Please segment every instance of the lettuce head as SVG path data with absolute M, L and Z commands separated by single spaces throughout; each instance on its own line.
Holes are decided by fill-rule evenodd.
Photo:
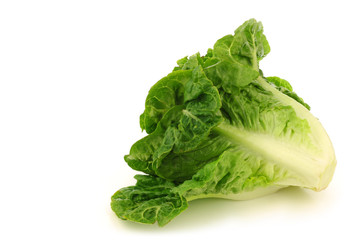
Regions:
M 151 224 L 157 222 L 162 227 L 188 207 L 188 202 L 199 198 L 221 198 L 241 200 L 259 197 L 289 186 L 296 186 L 319 191 L 327 187 L 332 178 L 337 163 L 331 141 L 318 119 L 310 113 L 310 107 L 293 90 L 289 82 L 279 77 L 265 77 L 259 67 L 259 63 L 270 51 L 270 46 L 264 34 L 262 23 L 250 18 L 233 33 L 218 40 L 205 56 L 198 54 L 180 59 L 173 71 L 153 85 L 146 99 L 144 112 L 140 117 L 140 127 L 149 134 L 134 144 L 124 159 L 130 167 L 145 174 L 135 176 L 136 185 L 122 188 L 112 196 L 111 207 L 120 219 Z

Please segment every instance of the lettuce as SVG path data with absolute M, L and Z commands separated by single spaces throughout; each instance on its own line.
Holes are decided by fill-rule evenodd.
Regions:
M 327 187 L 334 173 L 336 162 L 334 151 L 330 139 L 319 121 L 309 112 L 310 108 L 293 90 L 289 82 L 278 77 L 265 77 L 259 67 L 259 61 L 269 53 L 270 48 L 261 23 L 251 18 L 238 28 L 233 35 L 228 35 L 218 40 L 205 56 L 198 54 L 180 59 L 172 72 L 157 82 L 150 90 L 146 99 L 144 112 L 140 117 L 140 127 L 149 134 L 134 144 L 124 159 L 131 168 L 145 173 L 147 175 L 135 175 L 136 185 L 120 189 L 112 196 L 111 207 L 119 218 L 137 222 L 164 225 L 187 208 L 189 200 L 212 197 L 241 200 L 259 197 L 289 186 L 297 186 L 319 191 Z

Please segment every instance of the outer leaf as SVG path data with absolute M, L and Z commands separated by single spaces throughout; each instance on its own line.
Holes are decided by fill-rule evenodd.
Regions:
M 250 67 L 251 66 L 246 66 L 239 64 L 235 62 L 227 61 L 223 61 L 216 66 L 216 71 L 217 77 L 221 79 L 223 89 L 227 92 L 230 93 L 237 93 L 239 90 L 239 88 L 245 86 L 256 79 L 259 75 L 259 73 L 255 70 Z
M 176 105 L 182 105 L 184 100 L 183 101 L 184 87 L 185 83 L 191 79 L 192 71 L 188 70 L 180 70 L 171 73 L 156 83 L 150 90 L 146 100 L 145 106 L 145 110 L 140 119 L 141 128 L 146 130 L 147 133 L 151 133 L 155 130 L 158 123 L 163 117 L 167 111 Z
M 270 47 L 266 38 L 263 32 L 263 27 L 261 22 L 258 22 L 254 19 L 250 19 L 240 26 L 235 32 L 235 43 L 233 44 L 231 49 L 232 55 L 239 56 L 247 57 L 251 62 L 254 69 L 258 69 L 258 62 L 266 56 L 270 51 Z
M 266 80 L 271 83 L 275 85 L 276 89 L 283 93 L 284 94 L 292 98 L 301 104 L 309 110 L 310 110 L 310 106 L 306 103 L 305 104 L 304 100 L 300 97 L 294 92 L 293 91 L 292 87 L 289 82 L 285 80 L 278 77 L 266 77 Z
M 261 196 L 278 190 L 284 186 L 280 185 L 276 186 L 276 182 L 282 181 L 288 174 L 286 170 L 280 166 L 267 161 L 260 156 L 254 155 L 245 149 L 239 148 L 234 148 L 224 152 L 219 159 L 208 164 L 194 175 L 192 179 L 186 181 L 173 190 L 185 196 L 189 201 L 200 198 L 206 198 L 213 197 L 243 200 Z
M 289 82 L 284 79 L 278 78 L 280 77 L 266 77 L 266 80 L 268 80 L 268 82 L 272 83 L 276 86 L 280 88 L 281 87 L 282 87 L 288 90 L 289 91 L 293 91 L 293 89 Z
M 258 62 L 269 53 L 270 49 L 269 45 L 263 32 L 262 23 L 252 19 L 243 24 L 235 31 L 235 35 L 228 35 L 218 40 L 214 45 L 213 56 L 219 60 L 218 64 L 214 65 L 215 70 L 211 69 L 207 69 L 207 75 L 217 86 L 217 82 L 221 82 L 221 85 L 224 90 L 229 93 L 237 93 L 240 87 L 246 86 L 257 78 L 259 74 Z
M 290 141 L 310 147 L 313 143 L 309 135 L 311 132 L 309 124 L 306 120 L 298 117 L 294 109 L 289 105 L 282 102 L 270 91 L 264 88 L 258 81 L 255 81 L 250 84 L 240 89 L 237 95 L 234 94 L 222 93 L 221 97 L 222 101 L 222 109 L 223 115 L 231 125 L 241 129 L 256 133 L 262 133 L 283 139 L 283 141 Z
M 140 175 L 136 175 L 137 182 L 136 186 L 132 186 L 120 189 L 112 196 L 111 207 L 118 217 L 124 220 L 129 220 L 142 223 L 151 224 L 158 222 L 159 226 L 163 226 L 180 213 L 186 209 L 188 205 L 186 199 L 180 195 L 171 191 L 176 186 L 172 183 L 156 177 Z
M 209 139 L 210 131 L 221 122 L 222 118 L 219 110 L 221 106 L 219 93 L 213 83 L 208 79 L 200 66 L 196 66 L 189 79 L 187 75 L 177 75 L 184 70 L 179 70 L 174 73 L 178 80 L 173 84 L 173 74 L 163 79 L 150 91 L 145 112 L 145 121 L 155 123 L 157 120 L 157 128 L 151 134 L 135 143 L 131 149 L 130 154 L 125 156 L 125 160 L 133 169 L 160 176 L 167 179 L 181 181 L 191 178 L 192 174 L 221 153 L 211 150 L 208 154 L 197 159 L 192 158 L 202 151 L 203 148 L 212 149 L 212 141 L 214 144 L 218 141 Z M 176 86 L 177 91 L 183 93 L 182 97 L 175 94 L 164 96 L 164 86 Z M 158 104 L 158 99 L 164 99 L 169 97 L 167 106 Z M 165 167 L 170 164 L 172 165 L 171 171 Z M 184 76 L 186 80 L 179 78 L 179 76 Z M 163 81 L 170 81 L 169 85 Z M 170 97 L 176 98 L 181 100 L 171 99 Z

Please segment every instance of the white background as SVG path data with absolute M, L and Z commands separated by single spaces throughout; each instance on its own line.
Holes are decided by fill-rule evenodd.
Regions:
M 201 239 L 229 237 L 239 239 L 330 239 L 359 239 L 359 171 L 360 167 L 359 92 L 360 18 L 356 1 L 183 1 L 13 1 L 0 1 L 0 230 L 0 239 Z M 249 201 L 201 200 L 191 202 L 188 209 L 163 228 L 153 225 L 143 225 L 119 220 L 110 209 L 110 197 L 118 189 L 135 183 L 133 176 L 136 172 L 129 168 L 123 160 L 133 143 L 146 134 L 141 133 L 138 121 L 148 89 L 158 80 L 170 72 L 179 58 L 199 52 L 203 54 L 221 37 L 232 32 L 250 17 L 263 22 L 265 32 L 271 47 L 271 53 L 259 64 L 266 76 L 276 75 L 288 80 L 300 96 L 311 105 L 313 114 L 320 119 L 333 142 L 338 162 L 334 178 L 327 189 L 319 193 L 293 188 L 259 199 Z

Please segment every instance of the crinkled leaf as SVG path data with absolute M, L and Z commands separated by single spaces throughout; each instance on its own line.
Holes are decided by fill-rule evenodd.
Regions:
M 289 82 L 284 79 L 278 77 L 272 76 L 274 77 L 266 77 L 266 81 L 267 79 L 269 83 L 270 82 L 274 84 L 274 85 L 278 87 L 282 87 L 288 90 L 289 91 L 293 91 L 293 89 Z
M 305 104 L 304 100 L 300 97 L 294 92 L 293 91 L 292 87 L 289 82 L 285 80 L 278 77 L 266 77 L 266 80 L 271 83 L 275 85 L 276 89 L 283 93 L 284 94 L 292 98 L 301 104 L 309 110 L 310 110 L 310 106 L 306 103 Z
M 286 178 L 287 170 L 278 165 L 267 161 L 260 156 L 254 155 L 245 149 L 239 148 L 232 148 L 225 151 L 217 160 L 206 165 L 194 175 L 192 179 L 186 181 L 174 189 L 176 191 L 183 195 L 189 200 L 200 198 L 215 197 L 224 197 L 232 199 L 246 199 L 267 194 L 271 191 L 275 191 L 282 187 L 280 186 L 264 190 L 269 186 Z
M 149 135 L 135 143 L 132 147 L 129 155 L 124 157 L 129 166 L 136 170 L 151 174 L 155 174 L 164 178 L 172 180 L 182 181 L 191 177 L 193 173 L 215 157 L 211 151 L 208 156 L 205 156 L 200 159 L 189 159 L 197 153 L 199 147 L 209 147 L 209 144 L 202 144 L 208 141 L 211 129 L 218 125 L 222 120 L 220 109 L 221 106 L 220 97 L 217 89 L 204 73 L 200 65 L 194 68 L 190 77 L 186 74 L 178 75 L 176 70 L 175 75 L 171 75 L 163 79 L 150 90 L 145 111 L 145 118 L 149 114 L 154 113 L 156 108 L 156 114 L 147 117 L 148 121 L 157 122 L 156 130 L 152 131 Z M 168 89 L 163 86 L 176 86 L 177 91 L 182 93 L 181 97 L 175 94 L 164 96 L 164 91 Z M 168 164 L 176 158 L 177 164 L 173 166 L 173 171 L 167 170 L 164 166 Z M 169 98 L 166 106 L 159 108 L 158 99 L 164 99 Z M 178 76 L 185 76 L 185 81 Z M 170 81 L 169 85 L 163 81 Z M 176 76 L 176 82 L 174 83 L 174 76 Z M 174 99 L 170 99 L 170 96 L 179 100 Z M 150 118 L 155 115 L 157 118 Z M 160 95 L 156 95 L 158 90 Z M 179 174 L 169 174 L 170 172 Z M 170 88 L 171 92 L 175 92 Z
M 147 133 L 152 133 L 156 128 L 158 123 L 163 117 L 166 112 L 174 106 L 183 104 L 184 87 L 185 83 L 191 79 L 192 71 L 188 70 L 180 70 L 171 73 L 167 76 L 158 81 L 150 90 L 145 103 L 145 110 L 140 119 L 141 128 L 146 130 Z
M 114 194 L 111 199 L 111 206 L 113 210 L 120 219 L 148 224 L 152 224 L 158 222 L 159 226 L 163 226 L 187 208 L 188 204 L 185 198 L 177 193 L 172 192 L 172 190 L 175 186 L 173 183 L 153 176 L 136 175 L 137 183 L 135 186 L 126 187 L 121 189 Z
M 254 68 L 258 69 L 258 62 L 264 58 L 270 51 L 270 47 L 265 35 L 263 33 L 263 26 L 261 22 L 258 22 L 254 19 L 250 19 L 243 24 L 237 29 L 235 30 L 234 41 L 231 50 L 232 55 L 236 56 L 247 57 L 251 62 Z
M 207 75 L 210 79 L 214 79 L 215 84 L 220 81 L 224 91 L 231 93 L 237 93 L 240 87 L 246 86 L 259 76 L 258 62 L 269 53 L 270 49 L 269 45 L 263 32 L 262 23 L 252 19 L 243 24 L 236 30 L 234 35 L 228 35 L 218 40 L 214 45 L 213 56 L 219 60 L 217 64 L 212 66 L 216 69 L 207 69 Z

